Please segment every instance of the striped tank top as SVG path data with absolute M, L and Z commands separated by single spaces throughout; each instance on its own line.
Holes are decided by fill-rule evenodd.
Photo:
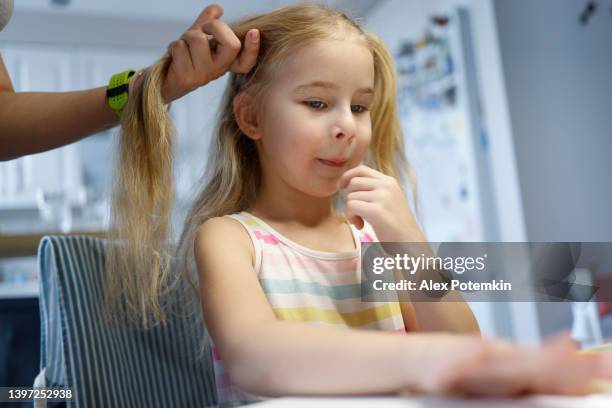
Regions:
M 361 231 L 349 223 L 356 249 L 345 252 L 324 252 L 305 247 L 289 239 L 257 217 L 245 211 L 227 216 L 240 222 L 249 234 L 255 250 L 255 270 L 262 288 L 277 318 L 281 320 L 298 321 L 345 330 L 358 329 L 405 333 L 405 328 L 398 302 L 361 302 L 361 247 L 360 242 L 377 242 L 376 236 L 371 226 L 366 221 Z M 248 393 L 231 384 L 215 346 L 209 336 L 212 350 L 218 401 L 221 407 L 236 406 L 267 398 Z

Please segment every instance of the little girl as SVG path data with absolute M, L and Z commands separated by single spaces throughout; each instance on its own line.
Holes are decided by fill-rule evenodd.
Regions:
M 179 245 L 179 255 L 188 262 L 194 257 L 198 272 L 200 301 L 213 349 L 219 404 L 236 405 L 271 396 L 298 394 L 382 394 L 408 389 L 424 392 L 511 395 L 532 392 L 583 394 L 592 378 L 609 376 L 602 356 L 576 356 L 575 346 L 563 339 L 541 349 L 522 348 L 500 341 L 484 341 L 477 336 L 478 326 L 468 306 L 451 292 L 446 296 L 454 302 L 362 302 L 360 295 L 360 242 L 425 242 L 401 188 L 407 169 L 396 105 L 395 67 L 383 42 L 338 11 L 312 4 L 291 6 L 248 18 L 231 26 L 241 41 L 251 28 L 260 32 L 260 52 L 257 65 L 249 74 L 231 74 L 221 106 L 208 167 L 208 178 L 189 213 Z M 166 58 L 147 76 L 140 100 L 127 108 L 123 122 L 122 154 L 126 161 L 114 207 L 129 250 L 114 255 L 147 283 L 140 288 L 126 279 L 125 292 L 135 309 L 143 308 L 161 320 L 161 297 L 173 283 L 168 260 L 168 218 L 171 193 L 171 125 L 159 93 Z M 456 334 L 431 334 L 432 330 Z

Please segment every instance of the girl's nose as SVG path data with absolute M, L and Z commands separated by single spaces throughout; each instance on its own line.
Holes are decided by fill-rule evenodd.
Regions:
M 336 131 L 335 138 L 338 140 L 349 140 L 353 138 L 354 137 L 354 133 L 350 133 L 342 131 L 338 131 L 337 133 Z
M 339 140 L 344 139 L 349 140 L 353 138 L 355 133 L 355 123 L 351 109 L 349 106 L 348 112 L 343 111 L 337 119 L 336 124 L 334 128 L 334 134 L 335 138 Z

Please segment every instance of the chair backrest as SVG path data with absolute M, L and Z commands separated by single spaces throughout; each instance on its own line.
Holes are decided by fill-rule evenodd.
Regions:
M 205 407 L 217 404 L 210 348 L 202 352 L 202 345 L 208 345 L 203 318 L 172 318 L 169 324 L 144 331 L 118 322 L 108 323 L 103 317 L 102 282 L 106 241 L 100 238 L 80 236 L 47 236 L 42 239 L 39 249 L 41 332 L 41 369 L 45 369 L 46 386 L 65 386 L 74 389 L 75 398 L 69 406 L 86 407 Z

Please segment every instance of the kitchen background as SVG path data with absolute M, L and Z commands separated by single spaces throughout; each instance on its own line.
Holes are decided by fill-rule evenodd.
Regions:
M 406 136 L 406 149 L 419 180 L 419 219 L 430 241 L 612 241 L 612 48 L 612 1 L 558 0 L 339 0 L 326 2 L 360 19 L 366 27 L 380 35 L 396 57 L 399 82 L 399 107 Z M 0 385 L 25 385 L 38 369 L 38 292 L 36 248 L 41 235 L 60 233 L 102 234 L 108 224 L 108 201 L 113 165 L 116 128 L 59 149 L 0 163 Z M 160 57 L 169 43 L 180 36 L 207 3 L 193 0 L 166 1 L 16 0 L 14 17 L 0 36 L 0 50 L 17 91 L 65 91 L 105 85 L 111 74 L 125 69 L 145 67 Z M 179 226 L 205 166 L 211 124 L 225 83 L 224 77 L 171 104 L 178 135 L 176 168 L 177 194 L 174 222 Z M 569 303 L 475 303 L 471 305 L 484 332 L 530 344 L 563 330 L 575 330 L 588 341 L 591 334 L 579 331 Z M 230 0 L 220 3 L 225 9 L 224 21 L 292 3 L 287 0 Z M 611 321 L 587 314 L 578 318 L 596 320 L 604 335 L 612 335 Z M 611 263 L 604 262 L 591 272 L 600 277 L 612 272 Z

